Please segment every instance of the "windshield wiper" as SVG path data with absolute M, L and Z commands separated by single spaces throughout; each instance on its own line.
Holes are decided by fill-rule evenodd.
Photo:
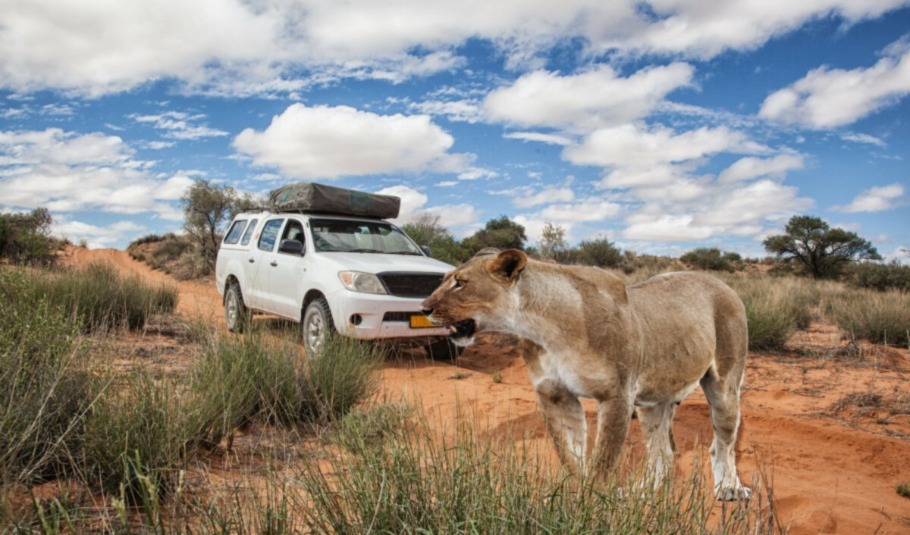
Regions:
M 359 248 L 355 249 L 350 249 L 343 252 L 345 252 L 369 253 L 383 253 L 383 251 L 378 250 L 374 249 L 364 248 Z
M 401 251 L 399 252 L 391 252 L 387 254 L 391 254 L 402 255 L 419 256 L 424 256 L 420 253 L 414 252 Z

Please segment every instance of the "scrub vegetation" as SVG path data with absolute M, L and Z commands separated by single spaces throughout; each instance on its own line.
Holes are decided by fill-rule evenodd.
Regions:
M 751 500 L 717 507 L 706 475 L 708 455 L 696 447 L 695 468 L 688 476 L 643 484 L 643 470 L 632 461 L 607 481 L 587 481 L 546 463 L 547 456 L 461 415 L 442 420 L 405 400 L 388 399 L 378 388 L 378 370 L 387 362 L 379 347 L 344 338 L 330 338 L 320 358 L 306 357 L 294 326 L 260 320 L 241 337 L 208 325 L 186 325 L 174 315 L 178 297 L 176 287 L 151 285 L 103 263 L 74 268 L 45 268 L 10 263 L 0 265 L 0 532 L 64 532 L 475 533 L 585 533 L 602 529 L 623 533 L 775 533 L 785 531 L 773 505 L 773 488 L 761 467 L 751 485 L 756 492 Z M 791 352 L 793 335 L 818 323 L 836 324 L 849 339 L 906 347 L 910 344 L 910 296 L 901 285 L 902 265 L 870 268 L 864 263 L 845 269 L 846 282 L 742 269 L 746 263 L 719 250 L 695 250 L 685 265 L 675 260 L 621 251 L 603 237 L 569 248 L 556 228 L 536 251 L 615 270 L 631 283 L 665 271 L 701 265 L 726 281 L 744 299 L 753 352 Z M 455 258 L 476 245 L 504 245 L 524 232 L 502 217 L 471 242 L 438 233 L 438 221 L 425 221 L 428 239 Z M 906 417 L 906 397 L 869 392 L 838 400 L 829 411 L 857 415 L 874 414 L 884 421 Z M 158 359 L 166 350 L 145 336 L 167 330 L 180 342 L 180 359 Z M 184 238 L 149 236 L 133 245 L 140 248 Z M 496 371 L 490 380 L 494 385 L 513 380 Z M 905 482 L 896 491 L 906 497 Z

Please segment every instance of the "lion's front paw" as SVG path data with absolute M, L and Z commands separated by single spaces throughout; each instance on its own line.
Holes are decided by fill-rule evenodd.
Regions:
M 716 494 L 718 501 L 730 501 L 747 500 L 751 498 L 752 492 L 750 488 L 740 485 L 736 486 L 724 487 L 717 490 Z

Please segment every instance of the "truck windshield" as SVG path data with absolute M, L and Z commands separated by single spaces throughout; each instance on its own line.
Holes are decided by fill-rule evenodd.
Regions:
M 390 224 L 379 221 L 375 222 L 353 221 L 326 219 L 311 219 L 310 223 L 315 249 L 322 252 L 348 252 L 394 254 L 424 256 L 421 251 L 402 231 Z

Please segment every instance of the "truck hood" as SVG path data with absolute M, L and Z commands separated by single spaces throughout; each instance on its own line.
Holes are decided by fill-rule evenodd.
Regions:
M 324 262 L 335 264 L 338 270 L 349 270 L 376 274 L 386 272 L 412 272 L 445 273 L 455 268 L 451 265 L 428 257 L 390 254 L 365 253 L 320 252 L 319 255 Z

